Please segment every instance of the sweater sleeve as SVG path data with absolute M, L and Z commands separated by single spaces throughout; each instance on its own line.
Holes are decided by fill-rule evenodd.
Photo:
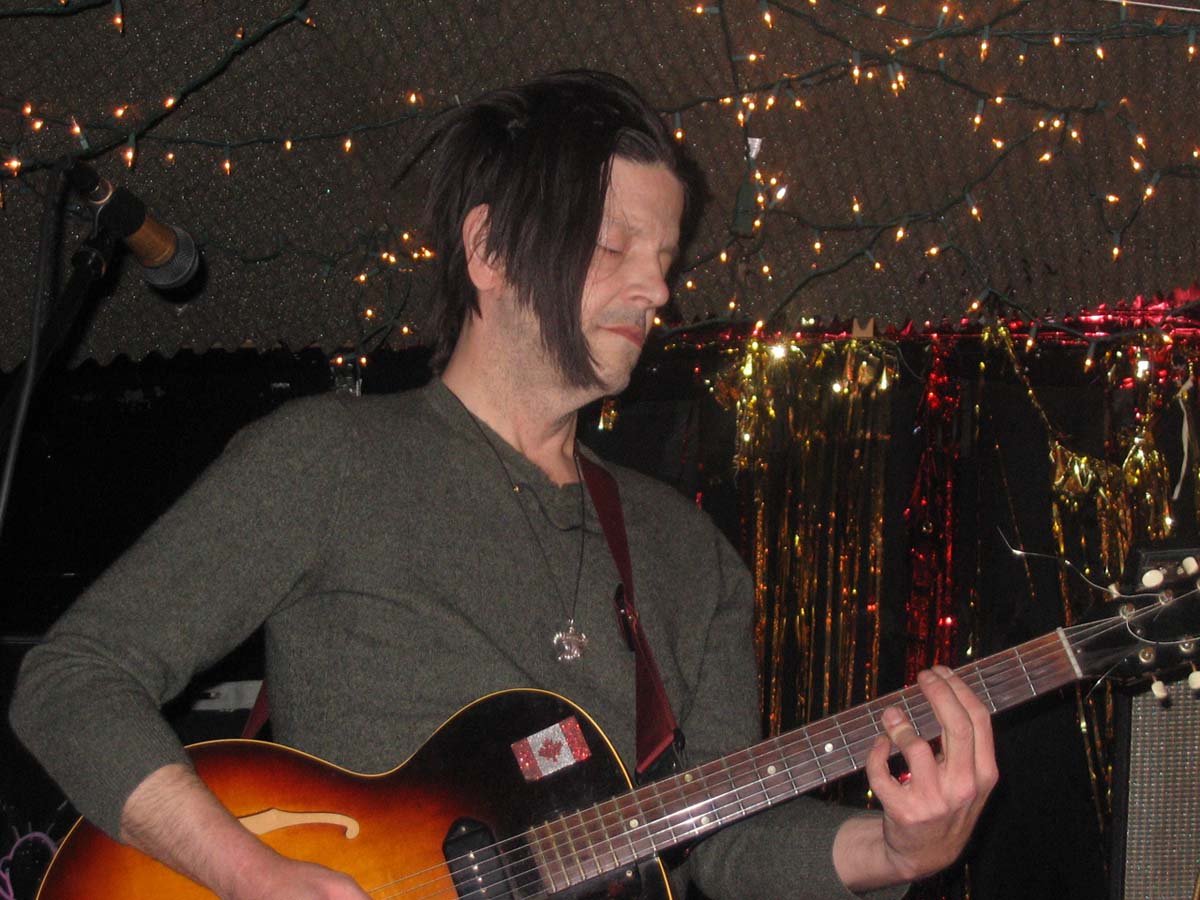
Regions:
M 729 826 L 703 841 L 689 857 L 690 876 L 706 896 L 719 900 L 740 898 L 806 900 L 859 896 L 845 888 L 833 867 L 832 841 L 845 819 L 874 813 L 826 803 L 814 798 L 803 796 Z M 714 583 L 721 586 L 716 610 L 708 624 L 703 660 L 684 728 L 692 765 L 750 745 L 761 739 L 756 663 L 753 640 L 753 601 L 751 579 L 745 565 L 721 535 L 713 528 Z M 903 896 L 906 885 L 861 895 L 878 900 Z
M 83 815 L 115 838 L 125 800 L 147 775 L 170 762 L 186 762 L 186 754 L 158 709 L 185 687 L 193 674 L 212 664 L 250 635 L 290 594 L 303 590 L 304 577 L 336 516 L 344 436 L 328 425 L 328 408 L 341 401 L 327 396 L 292 403 L 239 433 L 216 462 L 52 627 L 45 642 L 30 651 L 23 662 L 9 715 L 14 729 Z

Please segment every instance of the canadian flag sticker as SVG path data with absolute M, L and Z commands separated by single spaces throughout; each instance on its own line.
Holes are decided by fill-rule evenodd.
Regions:
M 532 782 L 587 759 L 591 754 L 575 717 L 571 716 L 511 745 L 512 750 L 526 781 Z

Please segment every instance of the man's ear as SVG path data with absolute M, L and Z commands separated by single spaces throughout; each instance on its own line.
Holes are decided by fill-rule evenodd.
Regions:
M 502 288 L 505 280 L 503 266 L 495 256 L 488 257 L 486 247 L 489 234 L 489 207 L 485 204 L 480 204 L 471 209 L 464 220 L 462 231 L 463 246 L 466 255 L 468 274 L 477 291 L 481 294 Z

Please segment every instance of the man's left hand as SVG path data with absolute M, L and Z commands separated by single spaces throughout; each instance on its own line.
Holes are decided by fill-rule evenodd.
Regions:
M 918 683 L 942 728 L 940 752 L 917 734 L 913 725 L 900 709 L 891 706 L 882 713 L 882 723 L 888 737 L 879 736 L 869 755 L 866 767 L 869 784 L 883 807 L 883 851 L 888 862 L 903 880 L 915 880 L 950 866 L 961 853 L 998 777 L 989 711 L 964 682 L 946 667 L 940 666 L 919 673 Z M 888 767 L 890 744 L 899 748 L 910 774 L 902 780 L 892 776 Z

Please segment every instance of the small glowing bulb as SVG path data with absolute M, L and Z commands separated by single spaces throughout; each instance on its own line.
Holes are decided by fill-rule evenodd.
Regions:
M 819 239 L 813 242 L 813 247 L 814 251 L 819 254 L 822 252 L 822 243 Z
M 289 138 L 284 141 L 284 147 L 285 151 L 291 151 L 293 148 L 293 141 Z
M 1003 140 L 999 138 L 993 138 L 993 142 L 994 146 L 998 149 L 1002 149 L 1005 145 Z
M 1142 163 L 1136 157 L 1130 157 L 1132 167 L 1134 171 L 1140 171 L 1142 168 Z
M 8 170 L 14 174 L 14 175 L 20 171 L 22 163 L 18 158 L 13 157 L 7 160 L 4 165 Z
M 756 229 L 761 227 L 762 223 L 762 218 L 756 218 L 753 223 L 753 227 Z
M 1062 126 L 1062 120 L 1058 118 L 1054 118 L 1051 122 L 1052 128 L 1057 129 Z
M 40 119 L 34 119 L 31 123 L 31 128 L 36 132 L 40 131 L 44 126 L 44 120 Z
M 1144 136 L 1139 134 L 1136 137 L 1135 141 L 1142 149 L 1146 149 L 1147 145 L 1146 140 Z
M 32 104 L 26 102 L 22 109 L 24 116 L 31 116 L 33 112 Z
M 720 262 L 725 263 L 728 259 L 728 252 L 723 250 L 719 255 Z
M 860 67 L 856 63 L 852 69 L 852 76 L 855 82 L 858 83 L 861 73 Z
M 763 275 L 770 275 L 770 266 L 766 264 L 762 264 L 761 271 Z
M 1062 42 L 1062 36 L 1059 34 L 1055 34 L 1052 39 L 1052 43 L 1056 48 L 1061 46 Z
M 1111 193 L 1107 194 L 1105 199 L 1111 204 L 1119 203 L 1120 199 L 1118 195 Z
M 729 309 L 732 310 L 736 309 L 737 304 L 735 300 L 730 300 L 728 306 Z
M 334 358 L 335 365 L 339 366 L 343 365 L 345 360 L 343 356 L 339 355 Z
M 113 16 L 113 23 L 119 30 L 123 32 L 124 26 L 123 16 L 121 14 L 117 14 Z
M 773 19 L 770 10 L 764 10 L 762 17 L 765 23 L 769 28 L 773 28 Z
M 662 322 L 661 318 L 659 316 L 655 316 L 653 319 L 654 326 L 661 326 Z
M 1196 51 L 1196 47 L 1194 43 L 1189 44 L 1187 52 L 1188 52 L 1189 62 L 1195 57 Z
M 836 394 L 841 394 L 844 388 L 840 381 L 834 381 L 831 385 L 831 390 Z
M 1070 132 L 1070 135 L 1072 139 L 1078 142 L 1080 141 L 1080 134 L 1078 130 L 1073 128 Z
M 873 264 L 873 268 L 877 271 L 881 271 L 883 269 L 883 265 L 880 261 L 876 260 Z
M 1103 48 L 1099 43 L 1095 47 L 1095 53 L 1097 57 L 1102 61 L 1105 57 Z
M 114 111 L 114 116 L 119 119 L 124 117 L 127 110 L 127 106 L 119 106 Z
M 982 121 L 982 116 L 980 113 L 976 113 L 972 118 L 973 125 L 977 128 L 981 125 Z
M 979 219 L 980 217 L 980 210 L 976 205 L 972 205 L 970 209 L 970 213 L 974 218 Z
M 775 193 L 775 200 L 778 202 L 784 200 L 787 194 L 788 186 L 781 186 Z
M 175 161 L 175 153 L 172 151 L 168 151 L 164 156 L 165 162 L 172 165 Z
M 408 242 L 411 238 L 411 234 L 407 231 L 402 233 L 401 237 L 403 241 Z
M 861 208 L 858 198 L 855 196 L 853 199 L 852 209 L 854 213 L 858 214 L 860 212 Z
M 887 8 L 885 4 L 876 7 L 875 11 L 877 15 L 881 16 L 885 14 Z
M 173 96 L 167 96 L 164 101 L 164 106 L 166 109 L 170 109 L 174 107 L 177 102 L 177 98 Z
M 1147 185 L 1144 192 L 1144 196 L 1148 199 L 1154 194 L 1154 189 L 1153 185 Z
M 364 283 L 368 280 L 368 276 L 365 272 L 361 272 L 356 276 L 356 280 L 360 283 Z
M 74 136 L 78 136 L 82 134 L 82 129 L 74 118 L 72 118 L 71 132 Z
M 352 138 L 348 137 L 344 141 L 343 145 L 344 151 L 348 153 L 352 150 L 353 144 Z
M 1114 260 L 1118 258 L 1120 254 L 1120 246 L 1114 245 L 1111 250 L 1112 254 Z
M 685 287 L 689 290 L 694 290 L 696 286 L 693 279 L 688 279 L 685 283 Z
M 933 245 L 925 252 L 930 256 L 937 256 L 940 252 L 941 247 L 937 245 Z
M 895 234 L 895 239 L 897 242 L 901 240 L 905 237 L 906 233 L 905 229 L 902 227 L 898 227 Z
M 771 354 L 774 359 L 779 360 L 783 359 L 786 355 L 786 348 L 782 345 L 773 345 L 770 349 Z
M 232 169 L 232 163 L 230 158 L 226 157 L 223 161 L 222 166 L 224 172 L 227 176 L 231 175 Z
M 374 310 L 371 308 L 367 308 L 364 312 L 364 316 L 368 319 L 374 318 Z
M 368 360 L 366 356 L 360 356 L 358 361 L 360 366 L 365 366 L 368 364 Z
M 981 61 L 986 59 L 989 49 L 989 41 L 985 39 L 980 42 L 980 57 Z
M 1004 99 L 1003 95 L 997 95 L 994 99 L 994 103 L 999 106 L 999 105 L 1003 105 Z
M 408 95 L 408 101 L 410 105 L 416 105 L 420 99 L 418 94 L 414 91 Z
M 769 110 L 777 103 L 776 98 L 774 94 L 770 94 L 767 98 L 765 102 L 765 108 Z
M 681 128 L 676 128 L 674 132 L 674 138 L 678 141 L 682 141 L 684 137 L 684 130 Z
M 135 161 L 135 151 L 133 147 L 126 147 L 123 154 L 127 167 L 132 168 Z
M 757 62 L 759 58 L 759 54 L 755 53 L 756 52 L 752 52 L 747 56 L 748 61 L 752 63 Z
M 1052 154 L 1050 151 L 1046 151 L 1039 157 L 1039 161 L 1045 163 L 1049 163 L 1052 159 Z
M 407 325 L 401 326 L 401 333 L 404 335 L 409 335 L 411 332 L 411 328 Z

